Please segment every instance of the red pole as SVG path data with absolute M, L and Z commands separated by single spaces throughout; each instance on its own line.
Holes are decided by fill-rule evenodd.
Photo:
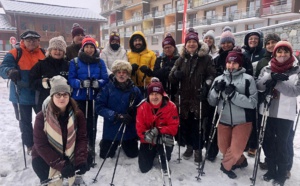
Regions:
M 183 15 L 183 19 L 182 24 L 183 22 L 182 27 L 182 43 L 184 43 L 186 32 L 186 25 L 187 15 L 186 17 L 187 10 L 188 0 L 184 0 Z

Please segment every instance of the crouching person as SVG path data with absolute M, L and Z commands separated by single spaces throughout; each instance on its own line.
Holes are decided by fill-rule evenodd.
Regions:
M 178 129 L 179 121 L 177 109 L 174 103 L 170 101 L 168 97 L 164 96 L 164 90 L 162 84 L 159 82 L 153 82 L 149 84 L 147 89 L 148 97 L 139 105 L 137 110 L 136 125 L 137 132 L 141 142 L 140 147 L 139 153 L 138 160 L 139 167 L 142 173 L 146 173 L 152 168 L 154 159 L 155 159 L 157 153 L 159 154 L 161 161 L 162 168 L 166 173 L 167 167 L 164 150 L 163 149 L 163 143 L 165 144 L 166 150 L 167 161 L 171 160 L 171 154 L 173 149 L 174 143 L 173 137 L 176 135 Z
M 241 52 L 239 49 L 235 49 L 229 53 L 226 59 L 226 69 L 223 75 L 218 76 L 214 81 L 211 89 L 209 93 L 209 103 L 213 106 L 218 106 L 218 112 L 220 119 L 217 129 L 218 131 L 218 146 L 223 156 L 223 158 L 220 169 L 230 178 L 237 178 L 236 174 L 232 171 L 236 168 L 246 167 L 248 165 L 247 160 L 243 154 L 245 148 L 252 129 L 252 122 L 254 118 L 251 118 L 253 110 L 257 104 L 257 91 L 255 82 L 252 76 L 245 73 L 246 71 L 243 67 L 243 57 Z
M 45 103 L 46 105 L 41 112 L 38 113 L 35 120 L 34 131 L 33 130 L 34 145 L 32 151 L 32 163 L 33 169 L 39 178 L 41 182 L 60 174 L 61 174 L 61 178 L 69 178 L 69 183 L 71 186 L 75 178 L 75 171 L 78 170 L 77 174 L 84 174 L 87 170 L 87 154 L 88 156 L 87 142 L 86 121 L 83 113 L 78 108 L 74 99 L 70 98 L 71 91 L 71 87 L 67 84 L 67 80 L 61 76 L 54 76 L 50 81 L 51 88 L 50 91 L 50 99 L 46 99 Z M 54 183 L 57 185 L 62 185 L 62 179 L 61 179 Z

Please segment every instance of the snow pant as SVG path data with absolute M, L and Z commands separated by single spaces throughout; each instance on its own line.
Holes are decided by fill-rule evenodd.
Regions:
M 161 158 L 162 167 L 163 169 L 166 168 L 166 161 L 164 153 L 163 146 L 159 144 L 158 145 L 154 145 L 147 143 L 141 143 L 140 146 L 138 157 L 138 161 L 139 167 L 142 173 L 146 173 L 147 172 L 153 167 L 153 163 L 155 158 L 157 154 L 159 154 Z M 173 150 L 173 145 L 172 147 L 166 146 L 166 151 L 167 161 L 170 161 L 171 157 L 171 154 Z
M 259 129 L 260 123 L 257 123 L 256 117 L 257 111 L 257 109 L 255 109 L 254 113 L 253 111 L 252 119 L 253 117 L 252 124 L 252 129 L 251 134 L 249 138 L 247 146 L 252 149 L 257 149 L 258 147 L 258 141 Z
M 14 109 L 16 117 L 16 118 L 19 122 L 19 125 L 21 132 L 22 141 L 26 147 L 31 148 L 33 145 L 33 137 L 32 112 L 32 108 L 36 114 L 36 109 L 35 105 L 20 105 L 20 112 L 21 118 L 19 118 L 19 114 L 18 105 L 14 103 L 13 104 Z
M 89 148 L 90 150 L 94 148 L 95 146 L 96 137 L 97 127 L 97 123 L 98 115 L 95 113 L 94 115 L 95 117 L 93 121 L 93 112 L 96 112 L 93 109 L 93 101 L 91 100 L 88 101 L 88 114 L 86 117 L 86 101 L 80 100 L 76 100 L 78 104 L 79 108 L 85 115 L 86 118 L 87 116 L 87 125 L 86 123 L 87 129 L 87 133 Z M 95 130 L 93 130 L 93 123 L 95 120 Z
M 288 138 L 287 146 L 288 156 L 289 156 L 288 159 L 288 164 L 287 169 L 289 172 L 292 168 L 293 162 L 294 153 L 293 144 L 295 132 L 293 128 L 294 127 L 291 127 L 290 132 Z
M 186 144 L 193 147 L 193 150 L 198 150 L 200 146 L 200 149 L 204 148 L 203 147 L 203 142 L 202 137 L 203 133 L 203 129 L 200 130 L 202 130 L 201 134 L 201 138 L 199 134 L 199 120 L 197 119 L 195 119 L 194 113 L 190 112 L 189 111 L 188 118 L 186 119 L 182 119 L 181 128 L 181 134 Z M 200 145 L 199 142 L 199 136 L 200 138 L 201 140 Z M 202 121 L 202 125 L 203 123 L 203 122 L 204 118 Z
M 242 156 L 251 132 L 252 128 L 252 123 L 250 122 L 246 122 L 248 123 L 243 123 L 233 126 L 228 125 L 220 123 L 218 126 L 218 143 L 219 149 L 223 155 L 223 158 L 222 163 L 225 169 L 229 171 L 232 167 L 233 165 L 242 163 L 245 158 L 246 157 Z
M 37 157 L 32 160 L 32 166 L 35 173 L 36 173 L 40 180 L 40 182 L 42 182 L 48 179 L 50 166 L 40 157 Z
M 268 171 L 273 174 L 276 175 L 277 179 L 281 180 L 285 180 L 286 173 L 288 166 L 288 162 L 289 158 L 287 145 L 288 143 L 288 139 L 290 131 L 293 125 L 293 121 L 284 119 L 268 117 L 267 122 L 264 139 L 266 144 L 268 144 L 264 146 L 264 153 L 265 153 L 268 165 Z
M 108 156 L 106 157 L 114 157 L 118 146 L 120 142 L 116 140 L 112 146 L 109 152 L 109 154 L 108 151 L 112 143 L 112 140 L 108 140 L 102 139 L 100 143 L 100 158 L 106 159 L 105 158 L 107 154 L 108 153 Z M 137 139 L 132 139 L 128 140 L 123 140 L 122 144 L 122 148 L 127 157 L 132 158 L 134 158 L 138 156 L 138 144 Z
M 212 129 L 213 129 L 213 125 L 212 124 L 213 118 L 215 107 L 211 107 L 210 105 L 209 109 L 209 113 L 207 122 L 204 122 L 205 126 L 204 132 L 205 134 L 205 139 L 204 139 L 206 142 L 206 148 L 208 148 L 209 141 L 209 137 Z M 215 158 L 217 155 L 219 151 L 218 145 L 217 142 L 217 130 L 214 137 L 214 138 L 211 144 L 210 148 L 208 152 L 208 158 Z M 218 118 L 218 114 L 216 114 L 215 120 L 215 124 Z

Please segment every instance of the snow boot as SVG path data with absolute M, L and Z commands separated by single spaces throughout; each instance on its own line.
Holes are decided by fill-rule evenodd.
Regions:
M 246 157 L 242 163 L 238 165 L 236 164 L 232 166 L 232 170 L 235 170 L 237 168 L 244 168 L 248 166 L 248 163 Z
M 268 165 L 266 161 L 264 162 L 259 162 L 259 166 L 261 170 L 268 170 Z
M 198 150 L 195 150 L 194 157 L 194 161 L 197 165 L 198 164 L 202 162 L 202 151 Z
M 263 180 L 268 182 L 273 179 L 275 178 L 275 173 L 274 173 L 270 171 L 266 171 L 268 172 L 263 175 Z
M 187 160 L 190 159 L 193 154 L 193 147 L 189 145 L 187 145 L 187 149 L 186 150 L 183 154 L 183 158 Z
M 256 153 L 256 149 L 249 148 L 248 152 L 248 156 L 251 157 L 255 157 Z
M 224 173 L 230 178 L 233 179 L 237 177 L 237 175 L 231 170 L 229 171 L 225 169 L 222 163 L 221 162 L 221 166 L 220 170 Z

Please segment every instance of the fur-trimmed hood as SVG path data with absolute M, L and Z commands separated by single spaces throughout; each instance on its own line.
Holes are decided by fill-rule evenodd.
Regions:
M 199 48 L 198 46 L 198 51 L 197 53 L 199 57 L 202 57 L 209 54 L 209 46 L 205 43 L 203 41 L 199 41 L 198 44 Z M 185 56 L 189 53 L 186 50 L 185 46 L 183 46 L 181 51 L 180 54 L 181 57 L 185 58 Z

